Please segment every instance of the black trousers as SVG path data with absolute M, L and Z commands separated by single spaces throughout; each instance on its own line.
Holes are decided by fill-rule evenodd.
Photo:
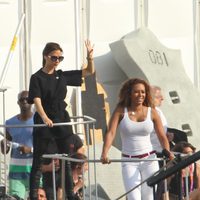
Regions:
M 42 176 L 41 167 L 42 163 L 43 165 L 43 160 L 42 155 L 48 153 L 47 151 L 49 142 L 51 142 L 52 138 L 42 138 L 37 136 L 39 135 L 34 135 L 33 133 L 33 146 L 34 150 L 33 155 L 33 159 L 32 168 L 30 176 L 30 199 L 33 200 L 37 200 L 37 195 L 38 189 L 40 185 L 40 180 Z M 66 186 L 65 190 L 66 196 L 68 199 L 69 200 L 74 200 L 73 185 L 73 181 L 71 168 L 69 164 L 66 164 L 65 167 L 65 186 Z M 67 154 L 66 144 L 67 138 L 58 138 L 60 139 L 55 138 L 55 141 L 58 148 L 58 152 L 56 153 L 63 154 L 61 153 Z M 50 196 L 48 200 L 50 200 L 51 197 Z

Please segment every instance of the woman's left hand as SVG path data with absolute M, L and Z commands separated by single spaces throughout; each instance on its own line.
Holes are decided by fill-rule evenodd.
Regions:
M 93 52 L 94 44 L 92 45 L 90 40 L 87 39 L 85 42 L 85 45 L 87 49 L 87 58 L 89 59 L 93 59 Z
M 163 149 L 162 152 L 163 156 L 166 156 L 164 157 L 171 159 L 169 160 L 173 160 L 175 158 L 174 154 L 170 151 L 166 149 Z
M 103 165 L 104 164 L 110 164 L 111 163 L 108 157 L 106 156 L 108 155 L 102 154 L 100 159 Z
M 44 123 L 45 124 L 49 127 L 53 127 L 53 121 L 46 116 L 44 117 L 42 117 L 42 119 Z

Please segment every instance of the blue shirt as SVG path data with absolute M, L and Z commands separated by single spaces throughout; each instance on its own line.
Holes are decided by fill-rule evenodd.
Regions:
M 32 157 L 33 157 L 32 153 L 26 154 L 20 154 L 19 148 L 12 148 L 11 152 L 11 156 L 9 168 L 9 178 L 14 179 L 28 179 L 30 175 L 32 164 Z M 14 142 L 18 143 L 22 145 L 25 145 L 32 148 L 33 146 L 32 136 L 32 132 L 33 128 L 31 127 L 27 127 L 25 128 L 7 128 L 6 132 L 7 131 L 10 134 L 12 138 L 12 142 Z M 25 121 L 19 120 L 17 115 L 13 117 L 6 121 L 6 125 L 33 125 L 33 117 L 32 117 Z

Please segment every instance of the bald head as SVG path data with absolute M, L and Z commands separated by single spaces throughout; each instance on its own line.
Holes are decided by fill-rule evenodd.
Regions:
M 28 97 L 29 92 L 26 90 L 24 90 L 19 93 L 18 94 L 18 100 L 22 97 Z
M 28 98 L 29 92 L 25 90 L 21 91 L 18 95 L 18 100 L 17 102 L 20 108 L 21 112 L 26 113 L 31 111 L 31 104 L 28 104 Z

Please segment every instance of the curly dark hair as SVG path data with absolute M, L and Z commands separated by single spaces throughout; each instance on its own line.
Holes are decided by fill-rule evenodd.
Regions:
M 143 84 L 145 87 L 146 97 L 144 101 L 144 105 L 148 107 L 153 107 L 153 105 L 152 98 L 150 90 L 150 85 L 145 81 L 141 79 L 135 78 L 133 80 L 133 78 L 126 81 L 125 81 L 120 90 L 119 95 L 119 100 L 118 105 L 124 107 L 129 107 L 131 104 L 131 94 L 133 86 L 137 84 Z
M 81 153 L 75 153 L 71 155 L 71 158 L 83 160 L 87 160 L 87 156 Z M 73 162 L 72 160 L 71 165 L 72 170 L 76 169 L 76 167 L 82 167 L 84 163 L 85 162 Z

